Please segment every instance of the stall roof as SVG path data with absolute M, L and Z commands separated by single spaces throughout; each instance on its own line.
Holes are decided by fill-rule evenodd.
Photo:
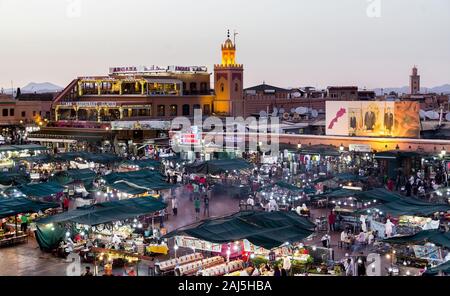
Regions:
M 148 190 L 131 186 L 129 184 L 121 182 L 110 185 L 110 187 L 119 191 L 122 192 L 132 195 L 137 195 L 146 193 Z
M 219 218 L 210 219 L 179 229 L 168 234 L 167 237 L 182 236 L 187 236 L 214 243 L 227 243 L 247 239 L 253 244 L 268 249 L 272 249 L 280 246 L 287 242 L 294 243 L 302 240 L 311 235 L 314 231 L 315 225 L 305 218 L 300 216 L 295 212 L 284 212 L 278 211 L 276 212 L 240 212 L 230 216 Z
M 67 222 L 93 226 L 101 224 L 107 224 L 116 221 L 120 221 L 139 216 L 156 212 L 166 208 L 166 204 L 151 197 L 144 197 L 140 198 L 135 198 L 96 204 L 89 206 L 83 207 L 70 211 L 44 218 L 37 221 L 38 224 L 63 223 L 67 223 Z
M 114 173 L 104 176 L 103 179 L 105 180 L 106 184 L 112 187 L 116 184 L 121 183 L 127 183 L 128 186 L 143 189 L 146 191 L 153 190 L 160 190 L 172 188 L 174 185 L 170 184 L 166 182 L 164 177 L 159 171 L 155 171 L 147 169 L 136 171 L 131 172 L 119 173 Z
M 61 161 L 72 161 L 78 158 L 81 158 L 87 161 L 98 163 L 106 164 L 111 163 L 115 163 L 121 161 L 121 158 L 115 155 L 107 153 L 101 153 L 79 152 L 68 152 L 66 153 L 62 153 L 55 155 L 55 159 Z
M 37 198 L 42 197 L 46 197 L 63 191 L 64 189 L 65 188 L 58 183 L 53 181 L 50 182 L 33 184 L 22 185 L 17 187 L 17 191 L 18 190 L 27 196 L 35 197 Z
M 408 151 L 402 151 L 392 150 L 394 151 L 389 151 L 379 152 L 375 154 L 374 158 L 383 159 L 393 159 L 411 157 L 422 157 L 425 155 L 424 153 Z
M 388 214 L 394 216 L 410 215 L 413 216 L 428 216 L 433 214 L 437 212 L 446 212 L 450 210 L 450 204 L 439 204 L 431 203 L 401 196 L 403 198 L 396 199 L 396 200 L 379 205 L 370 208 L 370 210 L 378 210 L 382 212 L 387 215 Z M 368 209 L 362 211 L 366 212 Z
M 349 173 L 343 173 L 335 175 L 335 179 L 336 178 L 342 181 L 359 181 L 366 180 L 369 178 L 367 177 L 358 175 Z
M 424 244 L 428 242 L 443 247 L 450 248 L 450 232 L 443 232 L 439 230 L 428 230 L 422 231 L 417 233 L 413 235 L 405 236 L 399 236 L 393 237 L 383 240 L 384 242 L 394 244 Z
M 299 151 L 300 154 L 308 155 L 312 155 L 333 156 L 338 156 L 341 154 L 338 147 L 331 145 L 312 145 L 310 146 L 306 146 L 302 147 Z
M 45 210 L 51 208 L 58 208 L 59 206 L 58 204 L 31 200 L 26 198 L 20 197 L 22 198 L 0 198 L 0 218 L 10 217 L 19 214 L 30 213 L 34 213 Z
M 49 163 L 54 161 L 54 157 L 48 154 L 41 154 L 39 155 L 27 157 L 24 157 L 16 159 L 18 161 L 26 161 L 32 163 Z
M 73 170 L 68 170 L 57 173 L 52 179 L 54 181 L 62 185 L 64 185 L 72 183 L 78 181 L 83 182 L 85 186 L 87 186 L 91 185 L 93 181 L 96 176 L 95 172 L 89 169 L 71 169 Z
M 29 177 L 24 174 L 20 172 L 0 172 L 0 184 L 4 185 L 25 184 L 29 182 Z
M 128 165 L 133 165 L 137 166 L 141 168 L 158 168 L 161 166 L 161 162 L 159 161 L 154 160 L 150 159 L 146 159 L 142 160 L 128 160 L 123 162 L 123 164 Z
M 426 270 L 424 274 L 427 275 L 438 275 L 440 271 L 446 274 L 450 274 L 450 261 L 448 261 L 435 267 L 430 269 Z
M 9 151 L 13 152 L 20 151 L 28 150 L 32 151 L 43 150 L 47 150 L 48 148 L 44 146 L 33 144 L 28 144 L 26 145 L 4 145 L 0 146 L 0 152 L 5 152 Z
M 218 174 L 227 172 L 231 172 L 235 170 L 237 171 L 249 169 L 253 166 L 248 162 L 241 159 L 224 159 L 222 160 L 214 160 L 203 162 L 195 162 L 186 166 L 186 171 L 189 173 L 213 174 Z

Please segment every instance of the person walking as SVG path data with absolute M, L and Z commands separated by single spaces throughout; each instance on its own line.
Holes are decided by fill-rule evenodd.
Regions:
M 336 216 L 334 212 L 335 211 L 331 211 L 328 217 L 329 229 L 331 231 L 335 231 L 335 228 Z
M 205 194 L 204 199 L 204 210 L 203 215 L 209 217 L 210 213 L 209 215 L 209 203 L 210 201 L 207 194 Z
M 196 221 L 197 220 L 199 219 L 200 207 L 200 198 L 197 196 L 196 196 L 194 201 L 194 205 L 196 217 Z
M 173 215 L 176 216 L 177 216 L 178 208 L 178 199 L 175 197 L 173 197 L 171 201 L 172 203 L 172 207 Z

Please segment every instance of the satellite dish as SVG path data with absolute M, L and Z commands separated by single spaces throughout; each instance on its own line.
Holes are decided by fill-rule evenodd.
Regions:
M 419 115 L 421 119 L 425 119 L 426 117 L 426 113 L 428 113 L 423 110 L 420 110 L 419 113 Z
M 447 113 L 445 117 L 446 120 L 449 121 L 450 121 L 450 113 Z
M 279 109 L 279 114 L 281 114 L 285 113 L 285 109 L 284 108 L 280 108 L 282 109 Z
M 289 113 L 285 112 L 284 114 L 283 112 L 283 118 L 284 120 L 288 120 L 289 118 Z
M 301 115 L 303 115 L 307 113 L 308 111 L 308 109 L 304 107 L 298 107 L 296 110 L 296 112 L 300 114 Z
M 290 113 L 292 114 L 296 112 L 296 109 L 295 108 L 291 108 Z
M 274 113 L 278 114 L 278 108 L 276 107 L 273 108 L 273 113 L 276 114 Z
M 299 120 L 300 118 L 300 117 L 299 113 L 295 112 L 293 115 L 293 119 L 295 120 Z
M 297 98 L 301 97 L 301 93 L 299 92 L 295 92 L 291 95 L 295 98 Z
M 313 110 L 311 111 L 311 115 L 313 118 L 317 118 L 318 116 L 318 111 L 317 110 Z
M 267 117 L 267 112 L 265 111 L 260 111 L 259 115 L 261 116 L 259 117 L 264 117 L 262 118 Z
M 438 113 L 434 111 L 429 111 L 427 112 L 426 113 L 426 117 L 432 120 L 436 120 L 439 119 L 439 113 Z

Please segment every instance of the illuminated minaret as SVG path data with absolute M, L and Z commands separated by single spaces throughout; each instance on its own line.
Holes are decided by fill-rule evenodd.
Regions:
M 214 85 L 216 97 L 214 103 L 214 111 L 216 114 L 220 114 L 237 117 L 238 116 L 243 116 L 243 64 L 236 64 L 236 45 L 230 38 L 230 31 L 228 30 L 227 38 L 225 42 L 221 47 L 222 55 L 222 63 L 214 66 Z
M 420 92 L 420 75 L 418 75 L 418 70 L 416 66 L 414 66 L 412 70 L 412 74 L 410 77 L 410 94 L 414 94 L 413 95 L 421 93 Z

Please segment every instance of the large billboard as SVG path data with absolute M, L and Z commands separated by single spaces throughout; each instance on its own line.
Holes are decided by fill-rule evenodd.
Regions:
M 413 102 L 405 101 L 399 102 L 377 101 L 326 101 L 326 135 L 345 136 L 386 137 L 419 138 L 420 134 L 420 121 L 419 114 L 420 106 L 418 102 Z

